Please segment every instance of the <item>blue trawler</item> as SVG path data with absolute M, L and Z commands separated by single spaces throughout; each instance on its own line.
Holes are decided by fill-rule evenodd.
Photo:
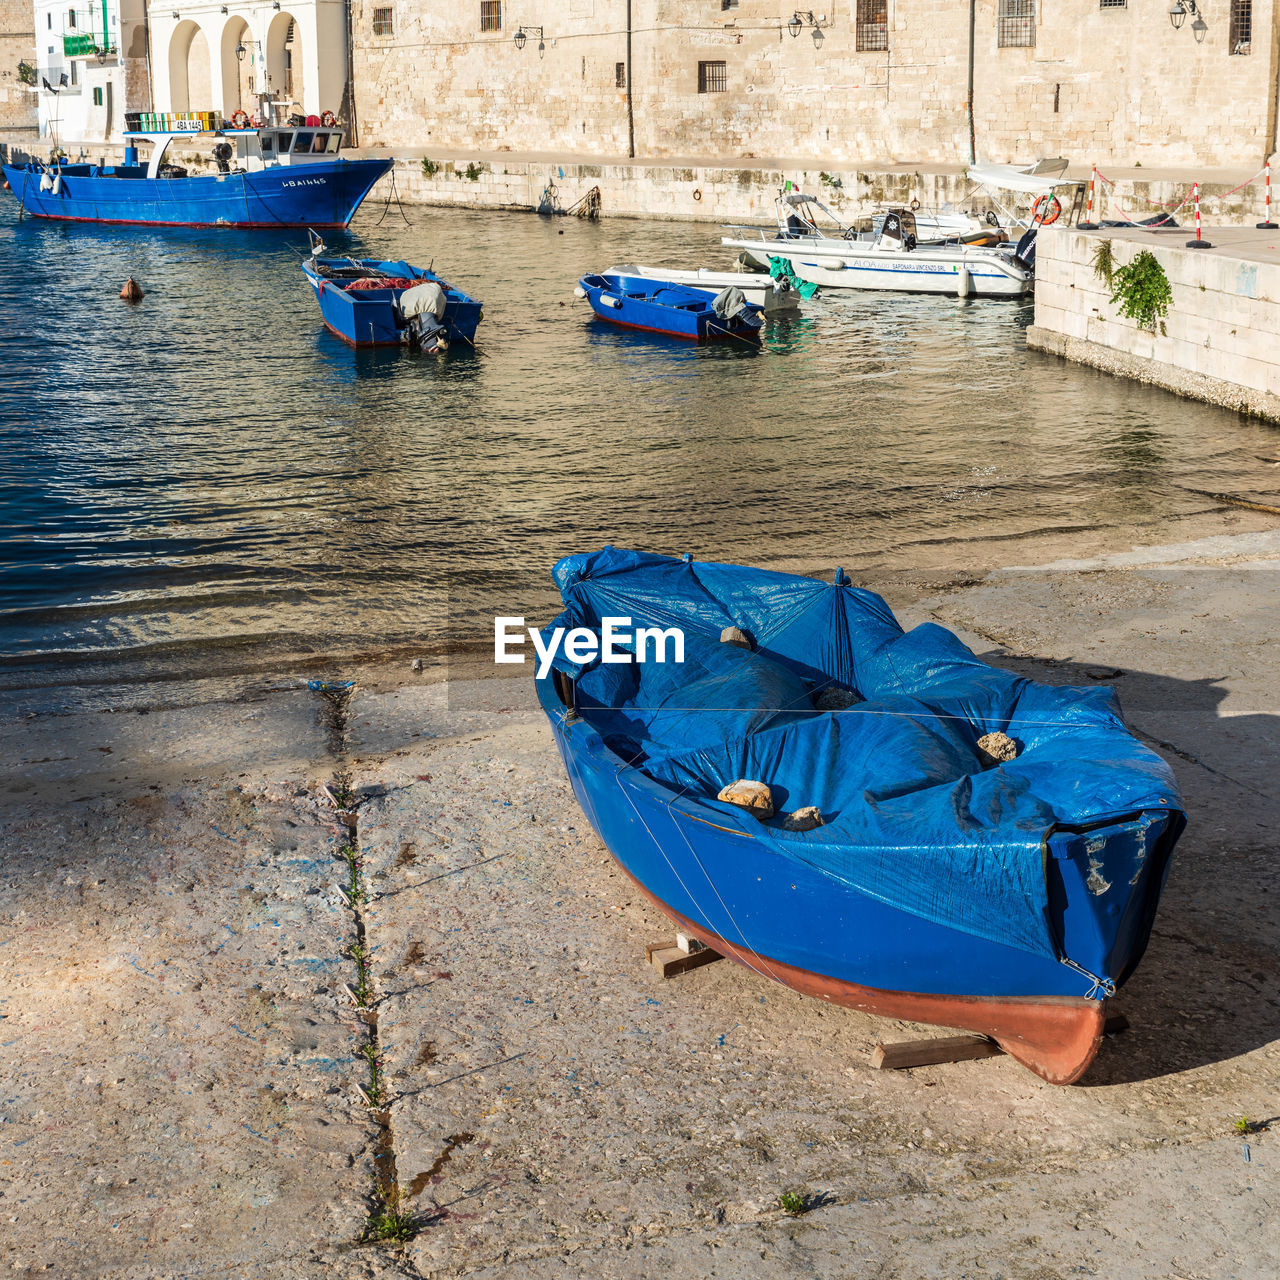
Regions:
M 346 159 L 339 154 L 344 131 L 338 126 L 203 127 L 219 123 L 206 113 L 191 126 L 129 129 L 123 165 L 70 164 L 59 162 L 3 165 L 4 178 L 24 215 L 68 221 L 198 227 L 345 227 L 377 180 L 391 168 L 391 159 Z M 166 154 L 175 137 L 187 142 L 207 137 L 216 172 L 191 177 L 184 167 L 166 162 Z M 144 164 L 139 161 L 137 143 L 149 143 L 152 151 Z

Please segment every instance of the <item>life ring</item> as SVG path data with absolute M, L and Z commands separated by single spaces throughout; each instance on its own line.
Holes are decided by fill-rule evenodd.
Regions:
M 322 127 L 330 128 L 336 125 L 336 117 L 332 111 L 326 111 L 321 113 L 320 122 Z
M 230 124 L 233 129 L 244 129 L 249 127 L 250 119 L 247 113 L 241 109 L 237 109 L 230 115 Z
M 1062 205 L 1055 195 L 1047 193 L 1037 198 L 1033 204 L 1031 209 L 1033 223 L 1044 226 L 1050 225 L 1057 221 L 1062 211 Z M 1042 217 L 1040 211 L 1046 201 L 1051 203 L 1051 212 Z

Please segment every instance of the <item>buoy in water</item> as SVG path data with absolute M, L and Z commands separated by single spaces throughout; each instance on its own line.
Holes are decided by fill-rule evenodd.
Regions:
M 126 281 L 120 293 L 120 298 L 128 302 L 136 302 L 141 301 L 144 296 L 144 291 L 134 278 L 131 276 Z

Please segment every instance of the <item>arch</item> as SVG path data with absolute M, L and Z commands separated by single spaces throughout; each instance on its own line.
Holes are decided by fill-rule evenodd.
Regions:
M 220 60 L 221 64 L 222 96 L 221 111 L 227 117 L 237 110 L 243 110 L 252 117 L 257 111 L 256 93 L 260 87 L 255 84 L 255 43 L 250 25 L 243 17 L 234 14 L 224 25 L 221 38 Z M 237 57 L 236 50 L 239 45 L 246 49 L 243 60 Z
M 293 13 L 282 11 L 274 15 L 267 32 L 266 51 L 267 88 L 271 92 L 279 116 L 286 118 L 292 111 L 303 112 L 306 92 L 304 65 L 307 60 L 304 51 L 304 29 L 302 23 Z
M 211 104 L 212 90 L 212 69 L 208 42 L 200 25 L 191 19 L 184 19 L 176 25 L 170 37 L 168 53 L 170 110 L 177 112 L 208 109 Z

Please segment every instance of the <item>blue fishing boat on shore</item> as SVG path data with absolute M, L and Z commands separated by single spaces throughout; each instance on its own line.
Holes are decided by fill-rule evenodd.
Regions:
M 562 650 L 536 684 L 575 793 L 599 836 L 648 897 L 686 933 L 759 973 L 815 997 L 868 1012 L 979 1032 L 1049 1082 L 1070 1084 L 1089 1067 L 1103 1036 L 1105 1000 L 1132 974 L 1143 953 L 1185 814 L 1171 770 L 1126 729 L 1111 689 L 1045 685 L 984 663 L 948 630 L 930 622 L 905 633 L 881 597 L 854 587 L 838 569 L 833 581 L 607 548 L 560 561 L 554 572 L 566 609 L 543 634 L 583 627 L 600 641 L 612 630 L 614 658 L 573 662 Z
M 431 270 L 412 266 L 404 261 L 326 257 L 318 256 L 323 248 L 313 236 L 313 255 L 301 265 L 315 293 L 325 325 L 343 340 L 357 347 L 406 345 L 427 353 L 447 350 L 452 342 L 473 346 L 477 327 L 483 317 L 482 303 L 461 292 Z
M 118 165 L 54 162 L 3 166 L 4 178 L 23 215 L 53 220 L 167 226 L 254 228 L 299 227 L 346 227 L 377 180 L 391 169 L 391 159 L 347 159 L 339 154 L 343 133 L 340 127 L 203 128 L 127 130 L 124 163 Z M 194 175 L 165 159 L 174 140 L 208 146 L 214 172 Z M 138 144 L 151 144 L 145 164 L 139 158 Z
M 763 323 L 761 307 L 748 303 L 740 289 L 726 288 L 714 297 L 694 288 L 643 278 L 606 273 L 582 276 L 575 293 L 588 301 L 598 318 L 622 327 L 698 341 L 733 339 L 756 343 Z

